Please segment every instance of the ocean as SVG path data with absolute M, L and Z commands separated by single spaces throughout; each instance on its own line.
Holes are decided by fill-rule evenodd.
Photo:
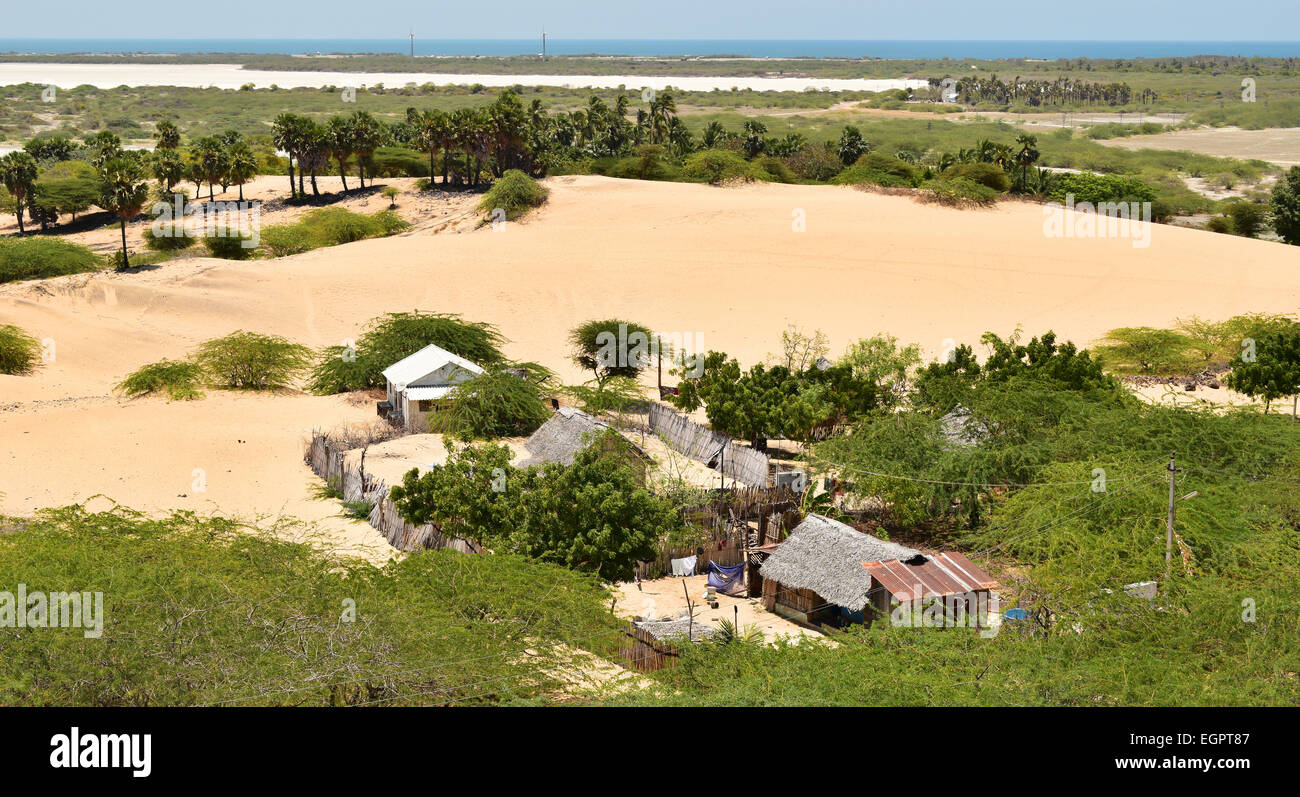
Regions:
M 1281 57 L 1300 57 L 1300 41 L 1068 41 L 749 39 L 570 39 L 547 37 L 547 53 L 553 55 L 703 56 L 724 55 L 774 58 L 785 57 L 920 59 L 988 59 L 1011 58 L 1053 59 L 1086 57 L 1096 59 L 1209 55 Z M 263 54 L 384 53 L 408 54 L 410 46 L 408 38 L 386 39 L 0 39 L 0 53 L 250 53 Z M 465 56 L 504 56 L 540 53 L 541 37 L 534 39 L 423 39 L 415 37 L 414 47 L 416 55 Z

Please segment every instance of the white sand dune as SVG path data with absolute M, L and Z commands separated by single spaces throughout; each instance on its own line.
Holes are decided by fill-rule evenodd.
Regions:
M 124 401 L 111 395 L 112 384 L 143 363 L 183 356 L 198 343 L 240 328 L 278 334 L 318 347 L 355 337 L 368 319 L 392 310 L 444 311 L 494 323 L 510 338 L 509 356 L 544 362 L 571 382 L 584 378 L 567 360 L 566 332 L 592 317 L 621 316 L 753 362 L 778 349 L 781 330 L 789 324 L 828 332 L 835 355 L 854 339 L 884 330 L 935 355 L 951 341 L 975 343 L 983 331 L 1039 333 L 1048 329 L 1084 345 L 1117 325 L 1164 325 L 1193 314 L 1215 319 L 1246 311 L 1294 312 L 1300 304 L 1300 248 L 1155 224 L 1149 248 L 1134 248 L 1129 240 L 1045 238 L 1041 207 L 1012 201 L 990 211 L 959 211 L 846 188 L 772 185 L 728 188 L 583 177 L 551 178 L 551 202 L 526 222 L 457 235 L 415 234 L 342 246 L 275 261 L 230 262 L 202 258 L 137 274 L 80 276 L 0 287 L 0 323 L 13 323 L 55 343 L 56 359 L 28 377 L 0 376 L 0 512 L 21 513 L 102 493 L 140 509 L 196 508 L 246 515 L 284 512 L 327 522 L 349 547 L 379 541 L 369 528 L 330 518 L 338 505 L 308 499 L 313 479 L 301 462 L 301 440 L 311 427 L 371 420 L 374 406 L 331 397 L 213 392 L 200 402 Z M 194 468 L 206 472 L 206 493 L 191 490 Z M 801 214 L 807 231 L 791 229 Z

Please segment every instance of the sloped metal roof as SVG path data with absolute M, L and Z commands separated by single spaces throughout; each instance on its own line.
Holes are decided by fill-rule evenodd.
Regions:
M 938 555 L 901 560 L 862 562 L 862 565 L 874 580 L 901 602 L 935 597 L 940 598 L 984 590 L 997 586 L 996 580 L 975 565 L 963 553 L 945 552 Z M 909 562 L 924 559 L 916 564 Z

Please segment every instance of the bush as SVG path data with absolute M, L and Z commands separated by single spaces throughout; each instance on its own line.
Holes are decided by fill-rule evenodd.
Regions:
M 1225 234 L 1231 234 L 1235 231 L 1231 220 L 1228 216 L 1213 216 L 1206 221 L 1205 228 L 1208 231 Z
M 312 391 L 319 394 L 329 394 L 384 385 L 382 370 L 428 345 L 435 345 L 488 369 L 505 361 L 499 349 L 504 339 L 493 325 L 479 322 L 468 322 L 455 315 L 417 313 L 393 313 L 372 320 L 367 329 L 359 338 L 353 351 L 347 351 L 341 346 L 328 347 L 321 352 L 313 369 L 309 385 Z
M 244 246 L 245 242 L 251 240 L 251 236 L 245 235 L 235 235 L 215 233 L 202 236 L 202 242 L 212 257 L 231 260 L 244 260 L 252 257 L 256 251 L 256 247 Z
M 756 164 L 745 160 L 741 154 L 730 150 L 712 149 L 693 153 L 686 157 L 683 168 L 683 176 L 691 180 L 698 180 L 715 185 L 729 180 L 760 181 L 771 180 L 771 175 Z
M 276 258 L 305 252 L 315 248 L 311 233 L 305 226 L 298 224 L 287 224 L 270 226 L 263 229 L 261 237 L 261 245 L 267 253 Z
M 544 383 L 522 378 L 508 368 L 495 368 L 457 385 L 448 396 L 450 407 L 447 411 L 430 415 L 431 430 L 450 434 L 463 440 L 486 439 L 513 436 L 527 436 L 549 419 L 551 412 L 544 391 Z
M 1233 231 L 1239 235 L 1252 238 L 1257 237 L 1260 231 L 1265 226 L 1266 214 L 1263 206 L 1248 202 L 1242 201 L 1232 203 L 1228 206 L 1227 215 L 1231 218 Z
M 499 209 L 503 210 L 507 220 L 514 220 L 520 218 L 530 210 L 546 202 L 549 191 L 523 172 L 516 169 L 506 171 L 485 194 L 478 207 L 480 211 L 489 216 Z
M 368 216 L 340 207 L 325 207 L 307 211 L 297 223 L 265 227 L 262 232 L 262 247 L 270 256 L 279 257 L 375 237 L 384 237 L 409 228 L 409 223 L 389 209 Z
M 1068 195 L 1073 195 L 1075 203 L 1087 202 L 1091 203 L 1112 202 L 1147 202 L 1156 200 L 1156 194 L 1150 186 L 1136 178 L 1117 175 L 1106 175 L 1089 172 L 1077 174 L 1062 174 L 1047 196 L 1058 201 L 1064 201 Z
M 768 176 L 771 181 L 789 184 L 799 181 L 794 172 L 780 159 L 773 157 L 760 157 L 755 162 Z
M 829 181 L 844 168 L 839 156 L 832 146 L 808 144 L 784 160 L 787 165 L 800 179 L 819 182 Z
M 579 635 L 592 637 L 583 645 L 598 655 L 614 655 L 603 643 L 616 627 L 608 614 L 609 594 L 592 577 L 564 567 L 507 555 L 469 557 L 454 551 L 414 551 L 379 568 L 358 559 L 329 557 L 313 544 L 321 538 L 305 525 L 292 525 L 292 541 L 232 519 L 183 513 L 155 518 L 125 508 L 96 514 L 74 506 L 41 512 L 20 522 L 0 523 L 0 569 L 9 581 L 43 589 L 65 589 L 71 572 L 86 590 L 103 590 L 101 638 L 87 641 L 78 627 L 19 634 L 7 628 L 0 665 L 0 705 L 195 705 L 233 701 L 237 704 L 337 706 L 381 701 L 380 705 L 460 703 L 497 704 L 560 692 L 559 661 L 574 658 L 556 643 Z M 339 622 L 341 607 L 364 607 L 363 622 Z M 457 662 L 454 668 L 430 669 L 430 662 Z M 189 611 L 195 623 L 177 621 Z
M 262 390 L 285 387 L 310 365 L 311 349 L 278 337 L 243 331 L 238 331 L 225 337 L 208 341 L 200 346 L 194 359 L 215 386 L 224 388 Z
M 1193 342 L 1188 336 L 1176 331 L 1143 327 L 1113 329 L 1093 350 L 1097 357 L 1109 370 L 1120 373 L 1171 375 L 1184 375 L 1197 367 L 1197 362 L 1192 350 Z
M 883 155 L 869 153 L 863 155 L 852 165 L 833 178 L 830 183 L 838 185 L 849 185 L 866 184 L 887 187 L 916 187 L 920 181 L 920 173 L 916 167 L 904 161 Z
M 925 198 L 942 204 L 959 207 L 968 206 L 989 206 L 995 204 L 1000 194 L 997 190 L 964 177 L 947 178 L 945 173 L 945 179 L 929 180 L 922 184 Z
M 942 172 L 941 179 L 947 180 L 966 179 L 991 189 L 998 193 L 1004 192 L 1010 189 L 1011 182 L 1009 177 L 1002 168 L 992 163 L 974 162 L 976 163 L 959 163 Z
M 55 238 L 26 237 L 22 238 L 0 238 L 0 283 L 22 280 L 52 277 L 98 270 L 104 267 L 104 261 L 87 247 Z
M 162 234 L 155 233 L 152 225 L 145 228 L 142 234 L 147 248 L 153 251 L 167 252 L 184 250 L 192 246 L 196 242 L 195 238 L 187 233 L 184 222 L 174 222 L 159 224 Z
M 0 374 L 11 375 L 23 375 L 31 372 L 40 359 L 41 345 L 37 340 L 15 325 L 0 325 Z
M 367 176 L 383 178 L 390 177 L 429 177 L 429 163 L 427 154 L 403 147 L 378 147 L 371 155 L 367 169 Z
M 204 371 L 197 363 L 182 361 L 164 360 L 144 366 L 126 377 L 117 387 L 126 396 L 133 397 L 165 391 L 171 400 L 190 400 L 202 398 L 203 394 L 199 389 Z

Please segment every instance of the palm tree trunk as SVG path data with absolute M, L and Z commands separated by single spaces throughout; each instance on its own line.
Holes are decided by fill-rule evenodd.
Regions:
M 21 203 L 17 203 L 17 221 L 19 229 L 20 234 L 24 234 L 24 227 L 22 218 L 23 214 L 23 208 Z
M 241 203 L 244 201 L 244 197 L 242 189 L 243 187 L 243 183 L 239 183 L 239 200 Z
M 348 190 L 346 181 L 345 166 L 344 159 L 339 157 L 339 172 L 342 182 L 343 191 L 346 193 Z
M 122 270 L 129 268 L 129 263 L 127 251 L 127 246 L 125 230 L 126 219 L 122 217 L 119 218 L 121 235 L 122 253 Z
M 290 155 L 288 159 L 288 171 L 291 193 L 291 198 L 296 196 L 295 183 L 295 174 L 292 155 Z

